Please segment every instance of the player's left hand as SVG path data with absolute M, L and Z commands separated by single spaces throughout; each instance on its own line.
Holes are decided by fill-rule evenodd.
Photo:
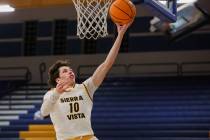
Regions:
M 117 30 L 119 35 L 124 35 L 128 28 L 129 26 L 130 28 L 130 26 L 133 22 L 135 20 L 133 20 L 127 24 L 121 25 L 117 23 L 116 22 L 117 28 Z

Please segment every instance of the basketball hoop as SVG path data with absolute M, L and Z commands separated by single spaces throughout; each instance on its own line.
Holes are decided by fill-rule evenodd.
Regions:
M 100 37 L 106 37 L 104 36 L 108 35 L 107 28 L 107 19 L 108 9 L 112 1 L 113 0 L 73 0 L 73 2 L 77 12 L 77 34 L 81 40 L 82 39 L 86 38 L 87 39 L 96 39 Z

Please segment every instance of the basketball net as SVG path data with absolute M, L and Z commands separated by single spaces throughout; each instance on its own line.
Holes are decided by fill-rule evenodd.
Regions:
M 106 37 L 104 36 L 108 35 L 107 28 L 107 23 L 106 18 L 107 20 L 108 9 L 112 1 L 113 0 L 73 0 L 73 2 L 77 12 L 77 34 L 81 40 L 82 39 L 86 38 L 87 39 L 96 39 L 100 37 Z

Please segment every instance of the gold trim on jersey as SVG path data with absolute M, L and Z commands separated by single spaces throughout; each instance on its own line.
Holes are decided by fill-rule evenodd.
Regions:
M 87 86 L 83 83 L 82 83 L 85 89 L 85 90 L 89 97 L 92 102 L 93 102 L 93 101 L 88 90 Z

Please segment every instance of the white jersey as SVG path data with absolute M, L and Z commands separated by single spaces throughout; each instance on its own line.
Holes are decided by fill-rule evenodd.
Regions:
M 70 91 L 59 95 L 59 94 L 53 92 L 53 90 L 47 92 L 44 97 L 44 102 L 50 102 L 48 105 L 43 103 L 41 110 L 41 113 L 45 111 L 45 107 L 48 106 L 50 107 L 50 104 L 53 106 L 50 110 L 50 116 L 56 132 L 56 136 L 58 140 L 64 140 L 80 136 L 87 135 L 94 135 L 91 125 L 91 113 L 93 104 L 92 102 L 92 98 L 93 94 L 97 88 L 93 83 L 91 77 L 81 84 L 76 84 L 74 88 Z

